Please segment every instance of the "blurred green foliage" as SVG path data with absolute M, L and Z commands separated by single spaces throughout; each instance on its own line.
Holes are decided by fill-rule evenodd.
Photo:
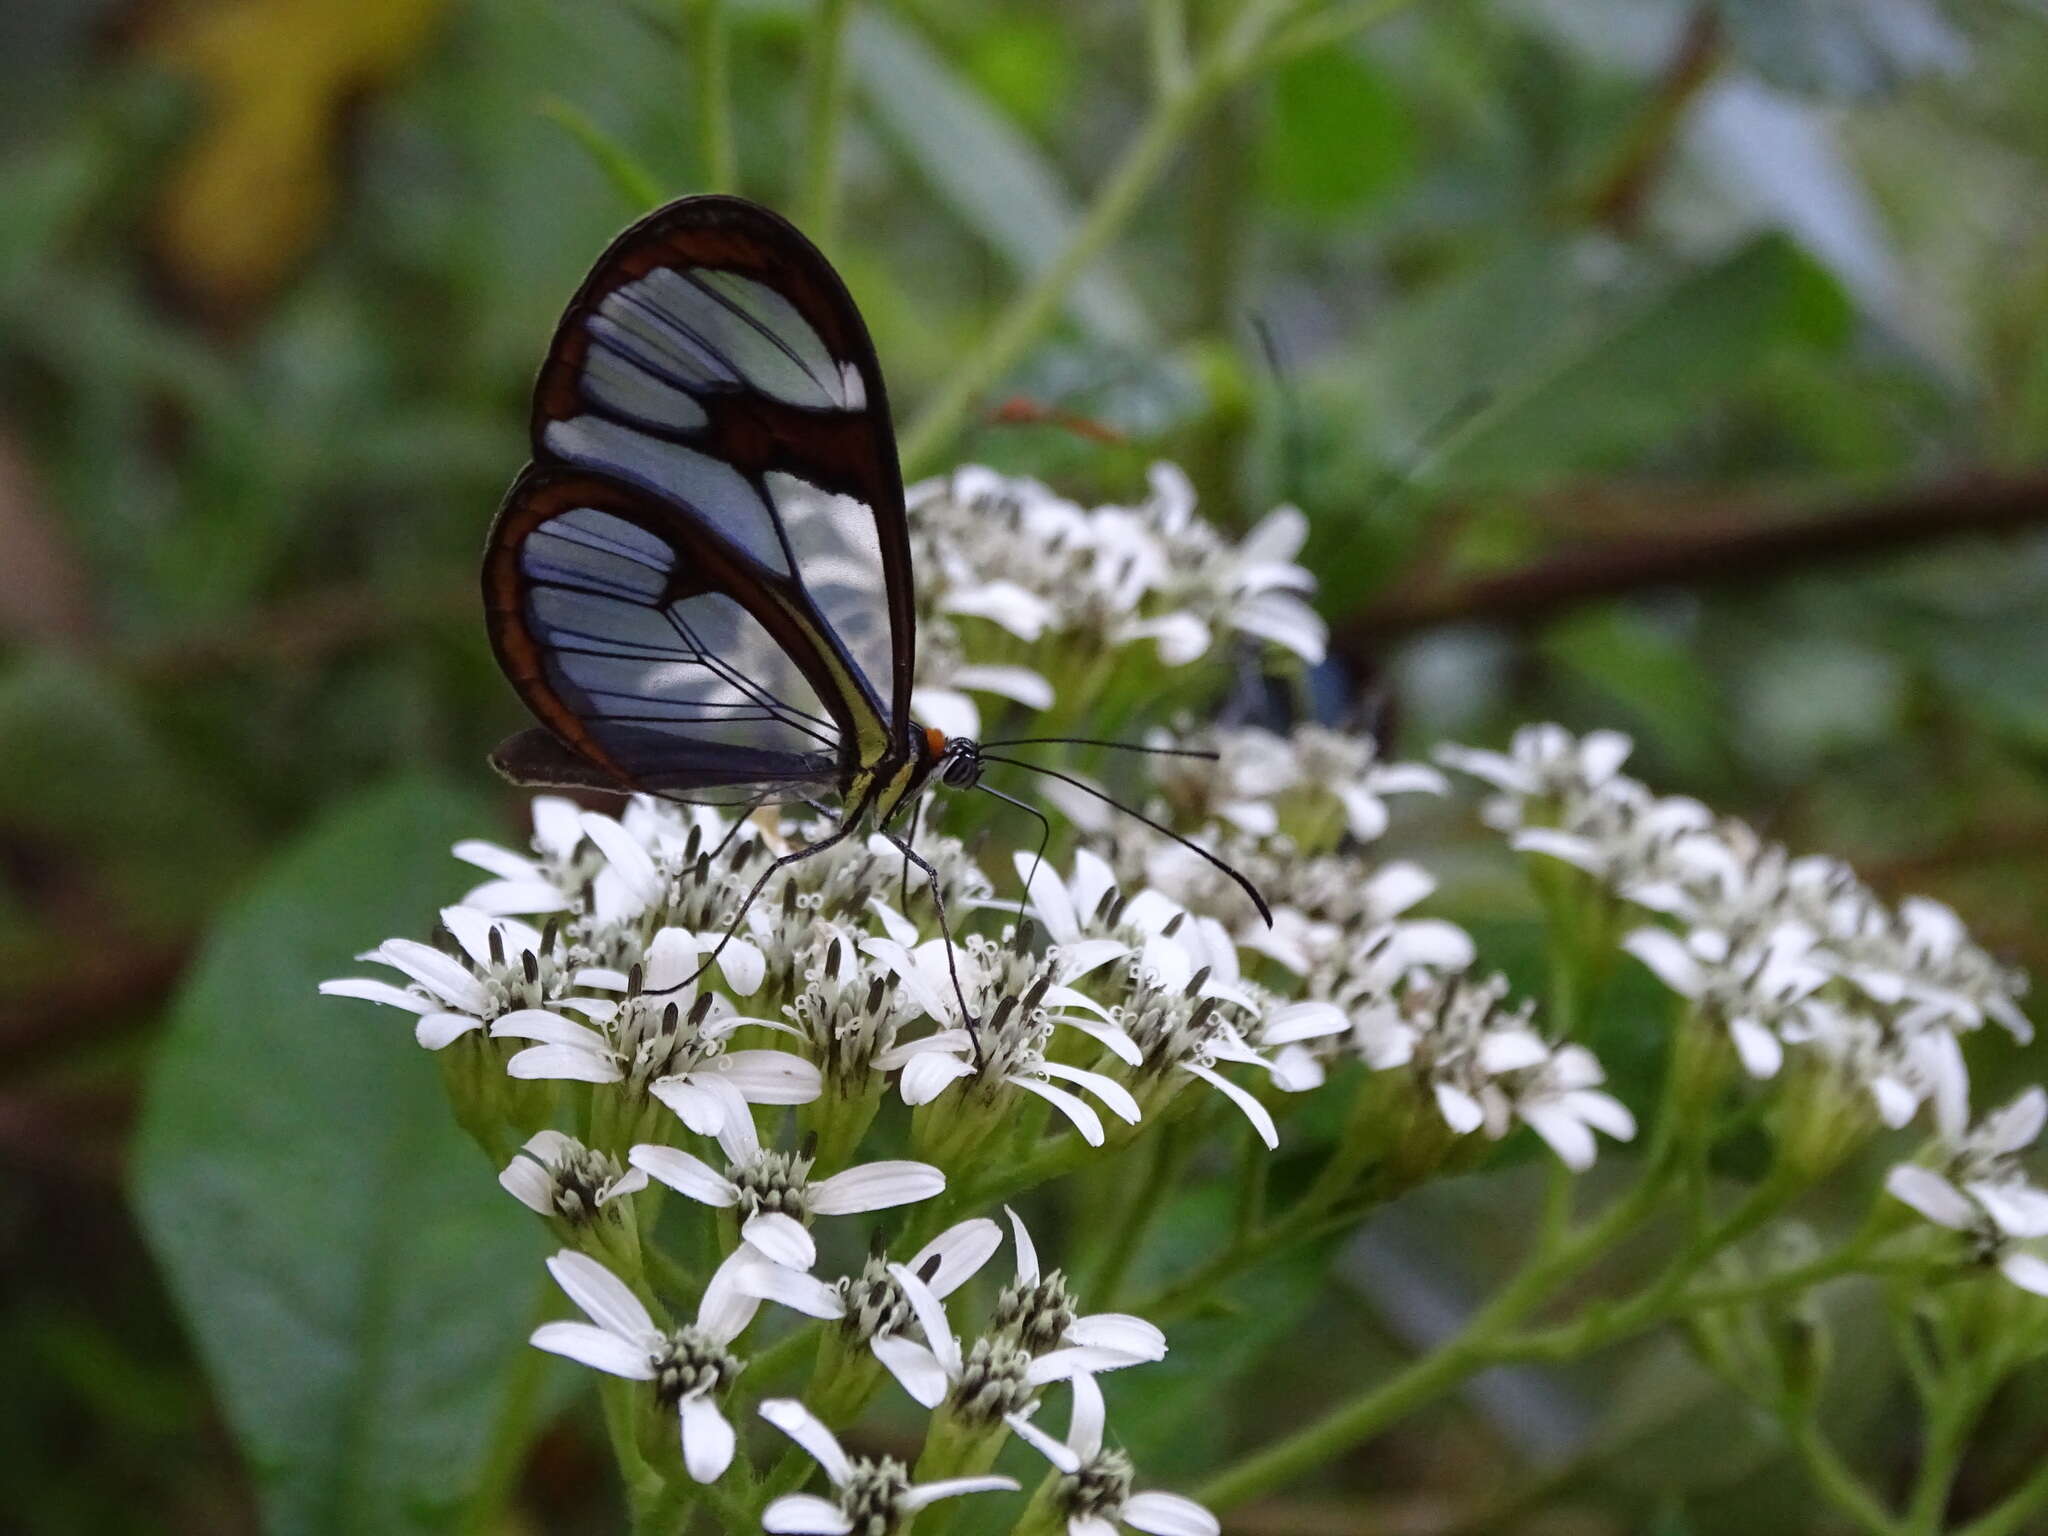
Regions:
M 2048 28 L 2031 0 L 1434 0 L 1370 7 L 1311 6 L 1296 50 L 1206 105 L 1007 371 L 921 469 L 972 456 L 1105 500 L 1133 495 L 1150 458 L 1184 459 L 1225 522 L 1298 499 L 1341 651 L 1321 691 L 1338 714 L 1368 707 L 1405 753 L 1542 715 L 1637 732 L 1644 776 L 1745 813 L 1791 844 L 1850 855 L 1886 890 L 1928 889 L 2037 970 L 2048 958 L 2048 542 Z M 192 1180 L 263 1208 L 262 1178 L 365 1192 L 333 1168 L 248 1167 L 250 1145 L 179 1110 L 182 1077 L 243 1073 L 250 1111 L 306 1112 L 324 1062 L 348 1059 L 350 1116 L 382 1159 L 434 1111 L 402 1033 L 342 1044 L 302 990 L 346 953 L 461 889 L 455 867 L 415 864 L 467 823 L 421 775 L 488 793 L 482 753 L 519 719 L 476 622 L 474 554 L 522 448 L 526 392 L 557 308 L 632 206 L 621 181 L 679 194 L 705 185 L 690 7 L 652 1 L 75 0 L 0 12 L 0 1095 L 0 1331 L 17 1366 L 0 1420 L 6 1508 L 36 1532 L 249 1530 L 278 1434 L 238 1383 L 232 1339 L 186 1336 L 121 1199 L 142 1069 L 164 1059 L 133 1188 L 188 1287 L 235 1237 L 194 1215 Z M 1186 48 L 1209 47 L 1242 5 L 873 2 L 852 7 L 833 254 L 869 317 L 903 421 L 974 363 L 1018 294 L 1056 269 Z M 1402 1433 L 1332 1474 L 1356 1530 L 1419 1498 L 1475 1518 L 1525 1479 L 1566 1530 L 1801 1530 L 1818 1518 L 1772 1451 L 1684 1408 L 1690 1370 L 1651 1352 L 1540 1380 L 1533 1398 L 1468 1397 L 1460 1436 Z M 1252 1373 L 1234 1410 L 1192 1434 L 1161 1400 L 1116 1403 L 1162 1478 L 1184 1474 L 1285 1396 L 1414 1346 L 1384 1279 L 1319 1291 L 1309 1270 L 1271 1274 L 1247 1307 L 1293 1345 Z M 804 186 L 813 7 L 790 0 L 724 6 L 739 189 L 790 206 Z M 608 1493 L 573 1421 L 550 1431 L 517 1487 L 507 1529 L 605 1529 Z M 1455 1298 L 1499 1258 L 1474 1233 L 1528 1196 L 1513 1180 L 1442 1197 L 1410 1269 Z M 422 1173 L 356 1215 L 453 1239 L 453 1200 Z M 1858 1457 L 1877 1466 L 1898 1450 L 1897 1383 L 1861 1382 Z M 2016 1403 L 1978 1454 L 1992 1472 L 2042 1454 L 2048 1416 Z M 1673 539 L 1692 554 L 1643 584 L 1610 580 L 1615 552 Z M 1534 570 L 1559 584 L 1529 622 L 1474 578 Z M 1476 877 L 1451 895 L 1475 926 L 1518 922 L 1517 898 Z M 1530 1401 L 1585 1434 L 1547 1465 L 1516 1423 Z M 1103 426 L 1117 441 L 990 419 L 1009 398 Z M 440 1494 L 399 1477 L 363 1497 L 412 1497 L 405 1519 L 435 1526 Z M 1792 558 L 1756 536 L 1797 523 L 1842 530 Z M 1415 834 L 1454 873 L 1461 825 L 1445 814 Z M 367 1239 L 336 1210 L 330 1252 Z M 1191 1243 L 1221 1214 L 1180 1212 Z M 344 1529 L 277 1512 L 276 1530 Z

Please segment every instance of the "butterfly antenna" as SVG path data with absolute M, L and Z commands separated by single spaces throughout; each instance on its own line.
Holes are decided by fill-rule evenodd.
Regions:
M 1254 884 L 1231 864 L 1186 836 L 1121 802 L 1106 792 L 1077 777 L 1058 770 L 1008 757 L 985 755 L 984 761 L 1014 766 L 1058 780 L 1099 800 L 1189 849 L 1228 877 L 1247 895 L 1269 927 L 1273 924 L 1271 909 Z
M 1160 746 L 1096 738 L 1058 737 L 1035 737 L 1031 738 L 1013 738 L 979 743 L 984 748 L 999 748 L 1036 745 L 1077 745 L 1101 747 L 1148 755 L 1194 758 L 1215 761 L 1221 755 L 1215 750 Z

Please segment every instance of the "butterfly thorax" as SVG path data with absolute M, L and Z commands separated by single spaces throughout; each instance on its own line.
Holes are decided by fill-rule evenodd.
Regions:
M 972 788 L 982 775 L 980 743 L 966 737 L 947 737 L 940 729 L 912 726 L 900 753 L 891 754 L 871 766 L 857 770 L 844 796 L 849 814 L 885 827 L 924 792 L 934 777 L 949 788 Z

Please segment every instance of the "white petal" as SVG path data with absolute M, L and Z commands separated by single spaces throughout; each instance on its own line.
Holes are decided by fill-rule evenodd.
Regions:
M 1881 1119 L 1887 1126 L 1896 1129 L 1908 1124 L 1917 1110 L 1920 1100 L 1914 1091 L 1896 1078 L 1884 1076 L 1872 1079 L 1869 1086 Z
M 716 1138 L 729 1166 L 737 1168 L 751 1164 L 761 1156 L 762 1148 L 751 1114 L 733 1114 L 728 1116 L 718 1132 Z
M 1333 1003 L 1311 1000 L 1282 1005 L 1268 1013 L 1258 1033 L 1258 1038 L 1266 1045 L 1281 1045 L 1343 1033 L 1349 1024 L 1344 1011 Z
M 517 1155 L 499 1173 L 500 1186 L 530 1209 L 543 1216 L 556 1215 L 553 1204 L 554 1181 L 545 1168 L 537 1161 L 527 1155 Z
M 1510 846 L 1519 852 L 1535 853 L 1555 858 L 1596 874 L 1604 871 L 1607 856 L 1602 848 L 1586 838 L 1550 827 L 1528 827 L 1515 832 L 1510 839 Z
M 1062 1112 L 1090 1146 L 1103 1146 L 1105 1134 L 1100 1118 L 1095 1111 L 1077 1096 L 1040 1079 L 1016 1073 L 1005 1080 L 1012 1085 L 1046 1100 Z
M 1484 1109 L 1474 1097 L 1462 1089 L 1446 1084 L 1435 1084 L 1433 1092 L 1440 1112 L 1449 1128 L 1458 1135 L 1469 1134 L 1483 1126 L 1486 1118 Z
M 580 816 L 580 829 L 604 853 L 610 870 L 618 879 L 637 910 L 645 908 L 660 900 L 664 893 L 663 882 L 648 852 L 619 822 L 608 816 L 586 812 Z
M 949 1379 L 936 1357 L 926 1346 L 897 1333 L 873 1337 L 870 1347 L 875 1356 L 913 1399 L 926 1409 L 935 1409 L 945 1398 L 950 1386 Z
M 1588 1090 L 1576 1090 L 1562 1096 L 1561 1103 L 1563 1108 L 1593 1128 L 1618 1141 L 1631 1141 L 1637 1133 L 1637 1124 L 1631 1111 L 1619 1100 L 1603 1092 Z
M 451 850 L 454 857 L 507 881 L 531 880 L 538 876 L 538 867 L 531 859 L 487 841 L 469 839 L 457 842 Z
M 732 1341 L 752 1323 L 763 1299 L 753 1282 L 761 1275 L 778 1268 L 744 1241 L 721 1262 L 706 1284 L 699 1301 L 695 1321 L 698 1328 L 722 1344 Z
M 1049 1076 L 1071 1082 L 1089 1091 L 1127 1124 L 1137 1124 L 1142 1117 L 1142 1112 L 1134 1096 L 1121 1084 L 1104 1074 L 1048 1060 L 1039 1062 L 1038 1070 Z
M 1092 1347 L 1068 1346 L 1051 1350 L 1032 1359 L 1027 1369 L 1027 1380 L 1031 1385 L 1040 1386 L 1147 1363 L 1144 1359 L 1121 1351 Z
M 1190 1499 L 1164 1492 L 1148 1491 L 1134 1494 L 1126 1503 L 1121 1517 L 1124 1523 L 1151 1536 L 1219 1536 L 1222 1527 L 1216 1517 L 1204 1507 Z
M 1552 1053 L 1548 1044 L 1532 1031 L 1515 1028 L 1497 1028 L 1483 1035 L 1476 1052 L 1479 1066 L 1491 1076 L 1538 1066 L 1549 1060 Z
M 735 936 L 725 940 L 719 963 L 720 974 L 734 994 L 742 997 L 751 996 L 759 987 L 765 977 L 766 962 L 761 950 L 749 940 Z
M 322 981 L 317 989 L 321 995 L 356 998 L 402 1009 L 415 1014 L 425 1014 L 435 1007 L 433 1003 L 389 982 L 366 978 L 345 978 Z
M 1304 513 L 1291 504 L 1283 504 L 1274 508 L 1249 531 L 1238 547 L 1238 556 L 1244 564 L 1284 564 L 1292 561 L 1304 546 L 1308 532 L 1308 521 Z
M 931 1275 L 926 1283 L 936 1296 L 944 1298 L 979 1271 L 1002 1245 L 1001 1228 L 990 1218 L 976 1217 L 960 1222 L 942 1232 L 913 1256 L 909 1266 L 915 1273 Z
M 609 1051 L 605 1037 L 588 1026 L 547 1010 L 537 1009 L 520 1009 L 503 1015 L 492 1023 L 490 1032 L 493 1038 L 514 1038 L 565 1046 L 600 1054 Z
M 736 1436 L 733 1427 L 706 1393 L 682 1399 L 679 1405 L 680 1438 L 683 1457 L 688 1474 L 699 1484 L 715 1482 L 730 1466 L 736 1449 Z
M 814 1101 L 822 1090 L 822 1078 L 817 1066 L 791 1053 L 767 1049 L 732 1050 L 715 1059 L 710 1068 L 721 1080 L 736 1089 L 749 1104 L 798 1105 Z
M 616 1376 L 636 1380 L 651 1380 L 655 1374 L 649 1348 L 592 1325 L 574 1322 L 551 1322 L 536 1328 L 529 1341 L 533 1346 Z
M 416 1044 L 430 1051 L 441 1050 L 461 1036 L 481 1027 L 481 1021 L 470 1014 L 446 1012 L 427 1013 L 419 1018 L 414 1029 Z
M 1977 1133 L 1988 1150 L 1997 1154 L 2008 1154 L 2021 1151 L 2038 1139 L 2048 1121 L 2048 1092 L 2038 1084 L 2026 1089 L 2009 1104 L 1985 1116 Z
M 960 1078 L 973 1075 L 974 1069 L 967 1061 L 942 1051 L 931 1051 L 916 1054 L 904 1065 L 899 1080 L 899 1091 L 905 1104 L 914 1107 L 926 1104 L 937 1098 L 949 1085 Z
M 833 1433 L 799 1401 L 786 1398 L 764 1400 L 759 1406 L 760 1416 L 783 1432 L 814 1458 L 834 1486 L 844 1486 L 851 1474 L 851 1463 Z
M 1591 1129 L 1562 1106 L 1553 1102 L 1537 1102 L 1520 1106 L 1521 1117 L 1556 1153 L 1562 1162 L 1574 1172 L 1582 1172 L 1594 1165 L 1597 1155 L 1597 1145 Z
M 1353 784 L 1339 788 L 1338 795 L 1346 810 L 1347 828 L 1353 837 L 1362 842 L 1374 841 L 1385 831 L 1389 823 L 1389 815 L 1386 806 L 1377 793 Z
M 1181 1068 L 1211 1085 L 1228 1098 L 1247 1116 L 1260 1138 L 1270 1150 L 1277 1148 L 1279 1141 L 1277 1127 L 1266 1107 L 1249 1091 L 1213 1070 L 1191 1062 L 1183 1062 Z
M 490 1005 L 490 999 L 481 982 L 461 963 L 428 945 L 406 939 L 390 939 L 369 956 L 402 971 L 455 1009 L 473 1013 L 484 1012 Z
M 980 735 L 980 718 L 978 708 L 965 693 L 942 687 L 918 687 L 913 690 L 911 707 L 915 718 L 929 727 L 937 728 L 948 738 L 974 738 Z
M 1043 1455 L 1060 1472 L 1071 1476 L 1081 1467 L 1081 1458 L 1064 1443 L 1032 1423 L 1021 1414 L 1011 1413 L 1004 1416 L 1011 1430 Z
M 1751 1077 L 1761 1080 L 1773 1078 L 1782 1066 L 1784 1054 L 1782 1043 L 1770 1029 L 1753 1019 L 1737 1018 L 1729 1022 L 1730 1036 L 1744 1068 Z
M 683 928 L 667 927 L 658 931 L 647 947 L 642 964 L 643 987 L 647 992 L 660 993 L 679 987 L 699 970 L 704 958 L 703 950 L 694 934 Z M 678 1000 L 687 1012 L 688 998 Z
M 1015 1269 L 1018 1282 L 1023 1285 L 1035 1285 L 1040 1277 L 1040 1262 L 1035 1245 L 1022 1219 L 1012 1207 L 1005 1205 L 1003 1209 L 1010 1224 L 1015 1252 Z
M 748 1218 L 741 1228 L 743 1237 L 775 1264 L 807 1272 L 817 1261 L 815 1243 L 807 1229 L 792 1216 L 781 1212 L 762 1212 Z
M 507 1075 L 522 1080 L 567 1080 L 602 1084 L 621 1081 L 621 1072 L 614 1062 L 577 1047 L 558 1045 L 537 1045 L 519 1051 L 506 1064 Z
M 565 1248 L 549 1258 L 545 1264 L 563 1291 L 593 1322 L 623 1337 L 641 1339 L 656 1332 L 648 1312 L 628 1286 L 595 1258 Z
M 1885 1187 L 1888 1192 L 1929 1220 L 1949 1229 L 1965 1230 L 1975 1222 L 1976 1210 L 1972 1203 L 1946 1179 L 1932 1169 L 1916 1164 L 1901 1164 L 1893 1167 L 1886 1176 Z
M 2048 1236 L 2048 1192 L 2020 1183 L 1996 1184 L 1978 1180 L 1965 1185 L 1967 1192 L 1974 1197 L 2005 1235 L 2024 1239 Z
M 1102 1313 L 1078 1317 L 1065 1334 L 1066 1341 L 1077 1346 L 1105 1349 L 1131 1355 L 1141 1360 L 1156 1361 L 1164 1358 L 1167 1352 L 1167 1342 L 1164 1334 L 1155 1324 L 1130 1314 Z
M 2048 1262 L 2037 1255 L 2023 1250 L 2014 1250 L 2004 1255 L 1999 1261 L 2000 1270 L 2007 1280 L 2025 1290 L 2038 1295 L 2048 1296 Z
M 892 1208 L 930 1198 L 945 1190 L 945 1174 L 933 1165 L 910 1160 L 886 1160 L 854 1167 L 814 1184 L 809 1191 L 810 1209 L 821 1215 L 846 1214 Z
M 762 1529 L 777 1536 L 846 1536 L 854 1530 L 852 1520 L 836 1503 L 815 1495 L 799 1493 L 781 1496 L 772 1501 L 762 1513 Z
M 925 1335 L 925 1340 L 950 1380 L 959 1377 L 962 1362 L 958 1340 L 952 1333 L 942 1302 L 917 1275 L 902 1265 L 892 1264 L 889 1269 L 908 1301 Z
M 955 589 L 942 599 L 939 606 L 943 612 L 983 617 L 991 620 L 1026 642 L 1037 641 L 1055 616 L 1055 611 L 1050 603 L 1012 580 L 998 579 L 972 587 Z
M 736 1283 L 753 1295 L 817 1319 L 836 1319 L 845 1316 L 844 1298 L 836 1287 L 798 1269 L 763 1260 L 740 1271 Z
M 716 1080 L 704 1083 L 697 1074 L 657 1079 L 649 1088 L 651 1095 L 676 1113 L 688 1129 L 700 1135 L 717 1136 L 737 1096 Z
M 977 1492 L 1015 1491 L 1020 1487 L 1015 1479 L 1004 1476 L 993 1475 L 945 1479 L 913 1486 L 902 1496 L 901 1503 L 906 1511 L 915 1512 L 936 1501 Z
M 954 669 L 951 681 L 955 687 L 996 694 L 1037 710 L 1049 709 L 1054 701 L 1054 692 L 1050 683 L 1036 671 L 1020 666 L 990 665 L 962 665 Z
M 1067 1026 L 1087 1035 L 1129 1065 L 1140 1065 L 1143 1060 L 1143 1051 L 1125 1031 L 1114 1025 L 1069 1014 L 1053 1015 L 1054 1022 Z
M 1698 998 L 1706 989 L 1706 977 L 1697 959 L 1678 936 L 1662 928 L 1646 927 L 1631 932 L 1622 942 L 1622 948 L 1642 962 L 1670 989 L 1688 998 Z
M 631 1166 L 643 1171 L 665 1185 L 690 1198 L 710 1206 L 725 1208 L 736 1204 L 737 1189 L 728 1178 L 697 1157 L 680 1149 L 654 1144 L 639 1144 L 629 1149 L 628 1160 Z
M 1267 592 L 1254 595 L 1239 602 L 1231 612 L 1232 623 L 1238 630 L 1265 638 L 1292 651 L 1312 666 L 1321 665 L 1327 650 L 1328 627 L 1315 612 L 1298 599 L 1282 592 Z

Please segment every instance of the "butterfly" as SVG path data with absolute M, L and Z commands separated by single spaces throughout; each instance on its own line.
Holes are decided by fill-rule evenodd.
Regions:
M 760 876 L 740 915 L 776 872 L 873 828 L 937 885 L 930 866 L 895 828 L 931 782 L 974 789 L 989 758 L 980 743 L 919 725 L 910 715 L 916 644 L 912 561 L 904 494 L 883 378 L 865 325 L 844 284 L 818 249 L 782 216 L 740 197 L 686 197 L 648 214 L 614 240 L 576 292 L 557 327 L 533 394 L 530 462 L 516 477 L 488 533 L 481 575 L 487 630 L 499 665 L 540 724 L 503 742 L 491 759 L 503 776 L 524 785 L 645 793 L 684 801 L 749 807 L 837 798 L 836 826 L 817 840 L 779 856 Z

